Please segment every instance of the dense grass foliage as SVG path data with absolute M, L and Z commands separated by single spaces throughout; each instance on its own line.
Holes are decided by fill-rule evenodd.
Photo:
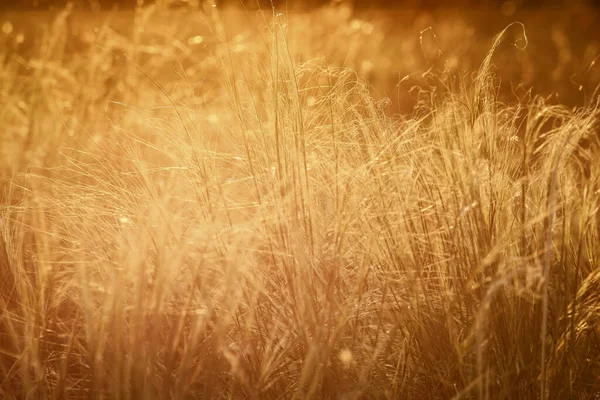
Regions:
M 76 40 L 68 36 L 69 8 L 57 16 L 25 52 L 15 50 L 13 27 L 4 23 L 1 68 L 2 173 L 0 213 L 0 397 L 7 399 L 199 399 L 366 398 L 435 399 L 596 398 L 600 390 L 600 213 L 600 159 L 598 94 L 590 90 L 583 107 L 570 108 L 524 91 L 521 96 L 505 96 L 494 65 L 498 49 L 508 42 L 514 55 L 527 50 L 526 27 L 516 22 L 497 35 L 477 70 L 464 73 L 454 65 L 418 72 L 428 83 L 410 90 L 418 101 L 411 114 L 391 115 L 388 99 L 374 94 L 365 76 L 376 80 L 378 65 L 360 56 L 387 50 L 368 41 L 376 26 L 341 15 L 339 7 L 322 8 L 311 23 L 312 37 L 281 14 L 265 11 L 254 15 L 262 24 L 252 32 L 241 32 L 214 6 L 195 13 L 196 25 L 178 25 L 160 6 L 137 8 L 130 34 L 120 34 L 106 21 L 82 31 Z M 326 26 L 350 26 L 327 35 Z

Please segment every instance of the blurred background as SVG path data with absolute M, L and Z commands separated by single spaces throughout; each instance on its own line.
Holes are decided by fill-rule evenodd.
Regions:
M 391 99 L 390 112 L 410 112 L 418 101 L 412 88 L 438 86 L 440 77 L 456 76 L 463 80 L 478 69 L 492 45 L 495 35 L 513 23 L 505 38 L 494 54 L 494 72 L 497 76 L 501 96 L 508 102 L 532 95 L 541 95 L 554 102 L 575 106 L 586 105 L 600 81 L 600 68 L 596 61 L 600 53 L 600 0 L 396 0 L 84 0 L 0 0 L 0 23 L 6 48 L 28 58 L 43 45 L 42 30 L 51 28 L 54 19 L 67 4 L 74 6 L 65 21 L 65 54 L 73 59 L 81 56 L 91 45 L 98 46 L 98 29 L 106 25 L 122 42 L 133 37 L 134 16 L 144 14 L 144 34 L 137 38 L 156 48 L 158 38 L 169 32 L 166 54 L 177 54 L 181 61 L 191 57 L 201 58 L 207 44 L 206 39 L 201 46 L 193 45 L 193 52 L 182 55 L 177 43 L 193 43 L 196 37 L 208 38 L 210 32 L 203 15 L 214 3 L 230 40 L 246 40 L 257 34 L 257 9 L 270 10 L 272 2 L 289 20 L 290 37 L 297 54 L 297 60 L 324 57 L 334 66 L 350 67 L 371 83 L 375 97 Z M 157 8 L 161 11 L 135 11 L 137 3 Z M 168 70 L 158 77 L 169 83 L 173 76 Z M 527 44 L 522 29 L 513 22 L 521 22 L 526 30 Z
M 358 8 L 385 7 L 399 8 L 406 7 L 439 8 L 460 7 L 494 8 L 499 9 L 503 7 L 528 8 L 573 6 L 574 4 L 599 5 L 600 0 L 516 0 L 512 1 L 500 0 L 343 0 Z M 135 6 L 139 0 L 3 0 L 1 7 L 8 9 L 18 9 L 62 7 L 69 3 L 81 8 L 94 8 L 111 9 L 116 7 L 121 8 L 129 8 Z M 295 7 L 314 7 L 330 1 L 327 0 L 272 0 L 276 6 L 291 5 Z M 270 0 L 215 0 L 219 4 L 242 4 L 247 7 L 268 7 L 272 4 Z M 175 7 L 202 2 L 203 0 L 157 0 L 165 3 L 170 3 Z M 142 0 L 146 5 L 158 1 L 156 0 Z

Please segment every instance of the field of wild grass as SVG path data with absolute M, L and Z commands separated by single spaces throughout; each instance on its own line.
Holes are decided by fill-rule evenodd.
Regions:
M 443 16 L 405 9 L 360 15 L 343 2 L 308 11 L 222 9 L 206 5 L 198 9 L 169 9 L 158 4 L 129 11 L 85 13 L 78 11 L 3 13 L 0 45 L 0 398 L 9 399 L 598 399 L 600 391 L 600 161 L 597 53 L 600 43 L 582 33 L 598 19 L 593 10 L 579 10 L 572 26 L 531 10 L 520 22 L 509 12 L 462 18 L 460 9 Z

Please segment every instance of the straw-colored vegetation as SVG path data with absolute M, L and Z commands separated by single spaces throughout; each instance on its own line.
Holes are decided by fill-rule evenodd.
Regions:
M 483 399 L 596 398 L 600 390 L 600 165 L 597 97 L 590 91 L 584 107 L 570 108 L 530 95 L 504 97 L 493 66 L 499 48 L 515 57 L 527 50 L 526 26 L 514 23 L 489 43 L 478 71 L 463 71 L 451 62 L 425 72 L 426 84 L 411 90 L 400 82 L 391 100 L 369 88 L 387 51 L 406 51 L 404 62 L 423 57 L 420 47 L 386 50 L 376 24 L 354 19 L 341 5 L 322 8 L 317 14 L 291 17 L 266 11 L 229 17 L 213 6 L 195 12 L 148 7 L 136 9 L 133 22 L 120 33 L 108 14 L 89 27 L 66 10 L 32 37 L 21 35 L 8 20 L 2 27 L 0 97 L 2 198 L 0 214 L 0 395 L 2 399 L 111 399 L 474 398 Z M 394 114 L 404 95 L 418 101 L 412 113 Z

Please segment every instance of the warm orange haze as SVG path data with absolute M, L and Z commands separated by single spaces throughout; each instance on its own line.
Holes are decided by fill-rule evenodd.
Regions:
M 591 2 L 488 1 L 326 2 L 176 1 L 130 2 L 104 1 L 5 3 L 0 9 L 0 399 L 600 399 L 600 90 L 600 10 Z

